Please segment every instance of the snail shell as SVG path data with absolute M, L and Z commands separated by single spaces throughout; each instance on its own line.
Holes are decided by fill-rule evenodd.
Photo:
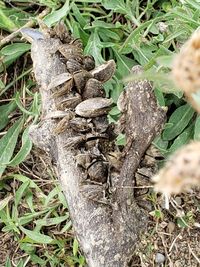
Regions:
M 74 77 L 74 82 L 77 90 L 79 93 L 83 93 L 82 92 L 85 86 L 87 81 L 91 78 L 92 78 L 92 76 L 90 72 L 83 70 L 81 71 L 80 71 L 74 74 L 73 79 Z
M 114 60 L 109 60 L 109 61 L 99 66 L 90 72 L 93 76 L 96 79 L 102 82 L 105 82 L 109 80 L 113 75 L 115 71 L 116 67 Z
M 112 103 L 113 103 L 112 99 L 110 99 L 99 97 L 95 97 L 97 98 L 91 98 L 83 101 L 79 104 L 77 105 L 75 109 L 75 113 L 80 116 L 83 117 L 87 118 L 100 116 L 108 113 L 111 108 Z
M 88 80 L 83 91 L 82 97 L 84 98 L 82 99 L 87 99 L 97 97 L 105 97 L 105 92 L 103 86 L 101 82 L 93 78 L 92 78 Z
M 82 70 L 83 68 L 82 64 L 81 64 L 77 61 L 74 59 L 72 58 L 68 60 L 66 64 L 67 68 L 68 71 L 72 74 L 75 72 Z
M 94 56 L 88 55 L 84 57 L 83 60 L 83 66 L 85 70 L 89 71 L 94 69 L 95 67 L 95 61 L 93 57 Z
M 107 182 L 108 170 L 108 166 L 105 162 L 101 161 L 97 161 L 90 165 L 90 166 L 87 170 L 89 177 L 90 180 L 99 183 L 105 183 Z

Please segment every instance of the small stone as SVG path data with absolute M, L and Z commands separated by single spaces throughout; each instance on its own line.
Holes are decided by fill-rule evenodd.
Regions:
M 175 230 L 175 224 L 173 222 L 169 222 L 167 226 L 167 229 L 170 234 Z
M 159 264 L 160 264 L 164 263 L 165 259 L 165 256 L 162 254 L 158 252 L 157 254 L 156 252 L 155 258 L 155 262 Z

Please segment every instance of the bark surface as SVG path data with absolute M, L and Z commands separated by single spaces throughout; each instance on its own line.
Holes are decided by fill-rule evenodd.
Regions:
M 42 114 L 40 123 L 31 129 L 30 136 L 35 144 L 46 151 L 51 155 L 53 163 L 56 167 L 59 179 L 68 204 L 74 230 L 78 240 L 86 258 L 88 266 L 93 267 L 127 267 L 130 259 L 134 251 L 136 243 L 139 239 L 140 234 L 145 228 L 147 221 L 147 217 L 144 211 L 138 207 L 134 197 L 134 174 L 144 153 L 162 127 L 165 117 L 165 113 L 157 104 L 151 84 L 147 81 L 142 81 L 132 82 L 127 85 L 121 99 L 123 103 L 121 123 L 127 138 L 127 144 L 124 150 L 123 164 L 120 172 L 113 171 L 110 176 L 111 178 L 111 191 L 110 204 L 106 204 L 86 198 L 82 193 L 81 188 L 81 182 L 84 178 L 81 169 L 77 167 L 75 158 L 76 150 L 66 146 L 66 142 L 75 134 L 70 129 L 60 134 L 55 135 L 53 130 L 56 127 L 57 121 L 51 117 L 52 112 L 56 111 L 56 101 L 48 87 L 51 81 L 60 74 L 67 72 L 66 65 L 61 61 L 60 56 L 56 53 L 59 41 L 55 38 L 47 38 L 33 41 L 31 54 L 33 62 L 35 77 L 40 89 L 42 104 Z M 134 71 L 141 70 L 137 66 Z

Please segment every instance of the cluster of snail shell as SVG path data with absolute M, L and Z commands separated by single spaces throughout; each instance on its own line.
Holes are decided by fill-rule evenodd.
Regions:
M 65 114 L 65 117 L 60 121 L 68 126 L 74 132 L 74 136 L 68 140 L 67 146 L 75 152 L 76 163 L 85 173 L 88 179 L 96 183 L 106 183 L 109 168 L 109 164 L 103 148 L 98 147 L 100 139 L 109 139 L 109 134 L 106 132 L 109 126 L 107 119 L 107 114 L 112 107 L 113 101 L 105 97 L 105 92 L 102 84 L 109 80 L 113 75 L 115 71 L 115 62 L 111 60 L 95 68 L 95 59 L 91 56 L 84 56 L 81 42 L 78 40 L 74 40 L 67 34 L 62 33 L 62 37 L 57 35 L 63 43 L 59 47 L 57 53 L 59 53 L 61 61 L 66 64 L 67 72 L 59 75 L 49 84 L 48 89 L 52 91 L 52 95 L 54 96 L 58 112 Z M 67 127 L 60 127 L 60 122 L 57 127 L 58 133 L 64 131 Z

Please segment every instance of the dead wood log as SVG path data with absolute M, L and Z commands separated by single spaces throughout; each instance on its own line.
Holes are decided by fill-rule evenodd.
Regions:
M 56 101 L 48 87 L 54 78 L 63 73 L 67 73 L 66 64 L 63 63 L 57 51 L 59 43 L 58 39 L 54 38 L 47 38 L 41 39 L 36 38 L 32 43 L 31 57 L 32 56 L 35 77 L 40 89 L 42 101 L 42 117 L 40 123 L 36 126 L 32 127 L 30 135 L 35 145 L 45 150 L 50 154 L 57 169 L 57 173 L 64 193 L 66 197 L 75 233 L 86 258 L 88 266 L 93 267 L 127 267 L 130 259 L 134 251 L 136 243 L 142 230 L 144 230 L 147 222 L 147 217 L 142 209 L 137 206 L 134 196 L 134 174 L 138 166 L 142 156 L 152 141 L 155 136 L 161 129 L 164 121 L 165 113 L 162 109 L 158 107 L 151 84 L 147 81 L 142 81 L 132 82 L 127 85 L 122 98 L 123 106 L 122 110 L 123 114 L 122 118 L 124 131 L 127 138 L 127 144 L 124 150 L 124 158 L 122 167 L 120 172 L 113 171 L 110 176 L 111 182 L 111 195 L 109 204 L 100 202 L 84 197 L 81 188 L 81 183 L 84 179 L 82 170 L 78 167 L 75 159 L 76 149 L 65 145 L 75 133 L 69 129 L 55 136 L 54 131 L 57 121 L 50 115 L 57 110 Z

